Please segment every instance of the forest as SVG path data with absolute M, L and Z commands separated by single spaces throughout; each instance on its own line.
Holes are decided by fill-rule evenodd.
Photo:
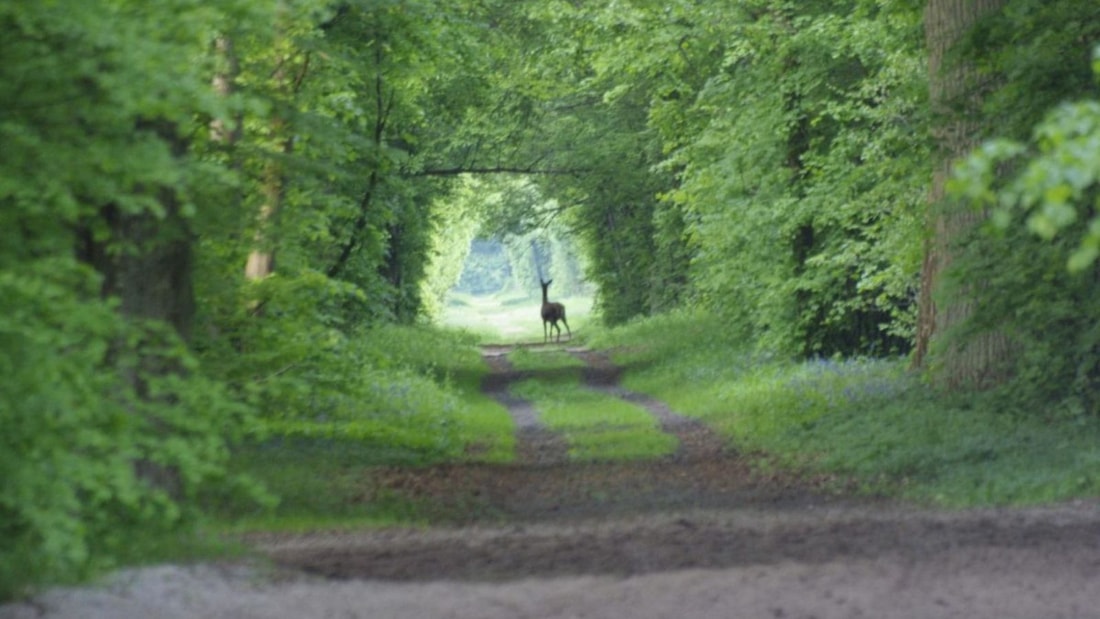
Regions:
M 595 294 L 594 310 L 579 339 L 650 360 L 650 389 L 702 420 L 736 400 L 748 412 L 728 434 L 775 456 L 768 466 L 815 467 L 856 475 L 875 488 L 915 488 L 922 476 L 955 486 L 929 486 L 919 498 L 950 503 L 1041 501 L 1100 492 L 1100 155 L 1100 4 L 1075 0 L 451 0 L 41 0 L 0 3 L 0 555 L 0 600 L 36 583 L 69 581 L 132 560 L 134 535 L 193 533 L 208 520 L 261 512 L 292 499 L 255 474 L 268 446 L 337 439 L 394 461 L 460 459 L 490 421 L 477 392 L 479 334 L 439 326 L 453 289 L 480 295 L 510 286 L 525 297 L 533 331 L 538 329 L 538 278 L 554 278 L 553 295 Z M 995 462 L 1042 478 L 981 485 L 963 474 Z M 504 438 L 479 453 L 489 461 L 508 461 Z

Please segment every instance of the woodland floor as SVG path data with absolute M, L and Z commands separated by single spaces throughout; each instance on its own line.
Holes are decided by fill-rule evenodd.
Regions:
M 575 463 L 567 460 L 565 442 L 542 424 L 536 409 L 508 392 L 509 384 L 539 374 L 514 370 L 506 359 L 507 347 L 488 347 L 483 352 L 492 369 L 483 388 L 508 407 L 517 425 L 517 462 L 509 465 L 463 464 L 378 470 L 374 488 L 433 501 L 447 517 L 444 526 L 360 531 L 252 534 L 248 541 L 275 564 L 275 569 L 244 565 L 169 566 L 124 572 L 105 588 L 54 590 L 28 603 L 0 607 L 0 618 L 272 617 L 467 618 L 912 617 L 1100 617 L 1100 504 L 1092 501 L 1033 508 L 945 511 L 846 495 L 838 480 L 756 472 L 751 454 L 738 454 L 707 428 L 652 399 L 620 388 L 618 369 L 599 353 L 578 349 L 568 351 L 585 362 L 584 381 L 589 386 L 643 406 L 681 443 L 675 455 L 651 461 Z

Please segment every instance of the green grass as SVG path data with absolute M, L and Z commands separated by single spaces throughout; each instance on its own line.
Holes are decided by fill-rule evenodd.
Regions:
M 933 392 L 908 371 L 905 359 L 787 361 L 756 354 L 723 333 L 717 321 L 707 316 L 680 314 L 639 322 L 594 338 L 593 344 L 614 349 L 616 361 L 626 366 L 625 386 L 667 401 L 676 411 L 699 418 L 723 434 L 743 451 L 766 453 L 768 465 L 835 473 L 856 478 L 865 490 L 950 506 L 1029 504 L 1100 495 L 1100 420 L 1095 418 L 1055 419 L 1040 406 L 1024 407 L 993 395 L 949 396 Z
M 460 376 L 453 381 L 452 387 L 457 393 L 461 404 L 459 413 L 455 416 L 458 421 L 456 435 L 458 441 L 462 446 L 462 460 L 490 463 L 506 463 L 515 460 L 515 424 L 506 407 L 482 392 L 480 386 L 486 369 L 479 357 L 480 369 Z
M 515 456 L 514 423 L 506 408 L 480 391 L 488 369 L 469 336 L 435 327 L 388 327 L 371 331 L 355 350 L 364 367 L 348 375 L 370 383 L 349 386 L 341 406 L 272 416 L 264 421 L 264 437 L 234 447 L 230 468 L 254 480 L 278 500 L 273 504 L 258 503 L 230 492 L 205 498 L 205 504 L 214 515 L 216 528 L 227 530 L 330 528 L 424 522 L 439 515 L 439 507 L 379 491 L 372 486 L 372 469 L 382 466 L 420 466 L 443 462 L 511 462 Z
M 380 343 L 385 349 L 388 361 L 406 365 L 434 378 L 446 391 L 457 399 L 457 406 L 445 416 L 443 431 L 452 434 L 451 449 L 446 453 L 438 455 L 437 459 L 458 460 L 470 460 L 482 462 L 508 462 L 514 459 L 515 438 L 513 420 L 505 407 L 481 391 L 481 384 L 488 372 L 488 368 L 474 345 L 476 339 L 449 329 L 414 327 L 391 327 L 392 335 Z M 421 428 L 416 432 L 432 432 L 430 428 Z
M 579 372 L 572 371 L 584 367 L 584 362 L 562 350 L 553 348 L 542 348 L 533 350 L 520 348 L 511 352 L 508 357 L 511 364 L 518 370 L 552 372 L 571 371 L 579 381 Z
M 585 388 L 580 383 L 580 368 L 584 363 L 561 351 L 534 351 L 517 350 L 509 357 L 518 369 L 539 370 L 539 377 L 518 382 L 512 386 L 512 392 L 532 403 L 549 429 L 562 434 L 568 445 L 570 458 L 577 461 L 610 461 L 655 458 L 673 453 L 679 445 L 676 438 L 660 431 L 656 419 L 644 409 L 615 397 Z
M 483 296 L 452 293 L 440 319 L 441 326 L 462 329 L 475 334 L 484 342 L 503 343 L 526 342 L 542 342 L 544 338 L 543 325 L 540 315 L 541 301 L 539 297 L 509 292 Z M 567 309 L 567 318 L 575 339 L 588 331 L 593 323 L 592 309 L 593 301 L 592 297 L 569 297 L 555 300 L 563 303 Z M 562 333 L 563 343 L 567 338 L 567 333 L 563 326 Z
M 266 505 L 225 497 L 209 506 L 221 529 L 227 531 L 276 530 L 297 530 L 414 524 L 426 520 L 433 507 L 377 491 L 371 481 L 370 471 L 373 467 L 420 463 L 419 455 L 406 452 L 388 452 L 368 447 L 357 441 L 309 439 L 275 440 L 239 447 L 233 457 L 234 467 L 261 484 L 276 501 Z

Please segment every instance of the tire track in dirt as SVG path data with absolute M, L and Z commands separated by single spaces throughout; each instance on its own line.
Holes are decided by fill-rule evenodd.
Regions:
M 533 373 L 516 370 L 506 356 L 514 348 L 505 346 L 483 347 L 482 356 L 491 370 L 482 383 L 482 391 L 492 397 L 504 406 L 512 417 L 516 428 L 516 462 L 523 465 L 542 465 L 565 462 L 568 456 L 568 446 L 563 437 L 547 428 L 531 403 L 511 393 L 509 388 L 513 383 L 532 377 Z
M 1097 503 L 1080 503 L 1015 510 L 993 509 L 947 512 L 872 504 L 837 503 L 811 506 L 774 506 L 759 504 L 731 510 L 701 510 L 597 520 L 527 524 L 517 526 L 387 530 L 371 532 L 318 532 L 294 535 L 257 533 L 249 538 L 276 561 L 328 579 L 363 578 L 402 581 L 460 580 L 497 582 L 584 574 L 625 576 L 688 569 L 722 569 L 791 563 L 815 565 L 881 560 L 897 563 L 903 571 L 919 563 L 962 561 L 964 574 L 1004 551 L 1033 554 L 1048 565 L 1094 575 L 1100 556 Z

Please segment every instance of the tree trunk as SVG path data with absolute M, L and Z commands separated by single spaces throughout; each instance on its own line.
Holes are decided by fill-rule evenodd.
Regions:
M 1011 343 L 1002 332 L 989 332 L 977 335 L 963 342 L 939 342 L 949 330 L 963 324 L 973 312 L 972 291 L 982 283 L 969 281 L 949 289 L 950 298 L 943 294 L 944 276 L 952 265 L 957 246 L 988 214 L 964 204 L 952 204 L 945 200 L 945 185 L 954 162 L 977 146 L 981 138 L 979 122 L 980 104 L 985 86 L 972 65 L 952 52 L 966 33 L 984 17 L 1001 9 L 1007 0 L 928 0 L 925 15 L 925 31 L 929 54 L 930 105 L 934 116 L 934 137 L 936 144 L 932 185 L 929 197 L 931 237 L 926 244 L 922 268 L 920 303 L 913 364 L 931 369 L 934 383 L 949 388 L 990 386 L 1004 379 L 1004 364 L 1011 354 Z
M 87 222 L 77 229 L 76 256 L 103 276 L 101 295 L 119 299 L 119 312 L 129 322 L 136 325 L 157 322 L 168 324 L 185 343 L 190 339 L 196 308 L 193 285 L 193 249 L 194 237 L 187 219 L 181 212 L 180 201 L 173 187 L 148 187 L 143 189 L 155 194 L 163 212 L 126 212 L 111 204 L 102 206 L 97 213 L 98 222 Z M 136 396 L 145 400 L 154 398 L 148 387 L 147 376 L 181 374 L 186 372 L 177 359 L 165 356 L 157 351 L 162 348 L 159 335 L 149 330 L 138 342 L 125 338 L 116 343 L 120 350 L 128 347 L 139 356 L 137 366 L 124 365 L 118 369 L 132 387 Z M 145 457 L 134 461 L 136 475 L 150 485 L 178 498 L 182 485 L 176 467 L 160 465 Z M 169 144 L 175 157 L 181 158 L 188 146 L 177 134 L 175 126 L 169 120 L 138 121 L 137 130 L 152 132 Z M 92 231 L 106 229 L 109 234 L 104 238 Z
M 256 228 L 253 235 L 252 248 L 248 256 L 245 268 L 245 276 L 249 279 L 262 279 L 274 273 L 275 245 L 272 239 L 272 231 L 274 220 L 282 205 L 284 186 L 282 165 L 280 161 L 273 159 L 267 162 L 264 167 L 261 192 L 263 197 L 263 202 L 256 215 L 255 222 Z M 285 126 L 281 119 L 275 118 L 272 122 L 272 133 L 281 134 Z M 289 154 L 290 140 L 284 140 L 284 154 Z
M 245 276 L 249 279 L 262 279 L 274 273 L 277 241 L 274 237 L 275 222 L 283 205 L 286 187 L 286 173 L 283 162 L 294 150 L 293 131 L 285 113 L 277 108 L 270 121 L 269 132 L 274 147 L 263 167 L 261 182 L 261 191 L 263 202 L 256 213 L 252 247 L 245 265 Z M 310 68 L 311 55 L 307 52 L 299 58 L 289 55 L 280 59 L 273 76 L 274 88 L 279 95 L 289 101 L 293 101 L 299 93 Z M 290 73 L 292 67 L 295 73 Z
M 215 55 L 220 64 L 219 69 L 212 79 L 212 88 L 217 95 L 226 99 L 235 93 L 237 79 L 240 72 L 240 65 L 232 39 L 224 35 L 216 38 L 214 43 Z M 212 140 L 228 148 L 235 146 L 243 135 L 243 117 L 241 113 L 237 112 L 229 125 L 222 119 L 215 119 L 210 126 Z M 235 161 L 233 168 L 240 167 Z

